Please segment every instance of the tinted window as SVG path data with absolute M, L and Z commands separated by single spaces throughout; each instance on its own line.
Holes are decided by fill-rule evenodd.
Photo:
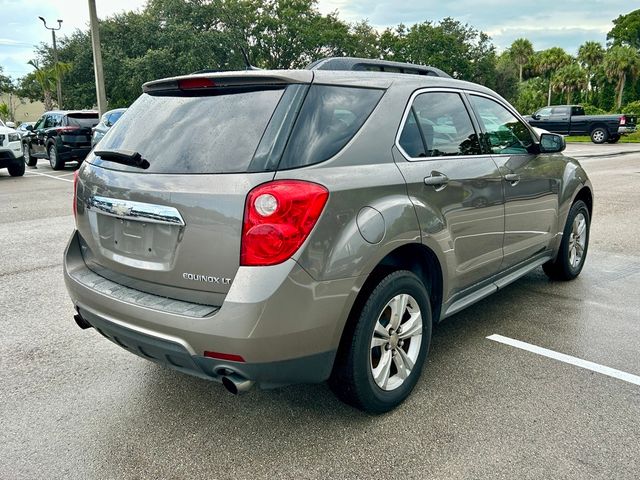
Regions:
M 95 126 L 99 122 L 99 118 L 97 113 L 75 113 L 73 114 L 68 114 L 66 120 L 66 124 L 70 126 L 81 127 L 91 127 Z
M 415 158 L 425 156 L 430 157 L 445 156 L 476 155 L 481 153 L 479 140 L 465 106 L 459 94 L 450 92 L 434 92 L 420 94 L 415 98 L 411 111 L 400 138 L 400 144 L 408 155 Z M 420 148 L 418 140 L 424 140 L 424 147 Z
M 117 112 L 113 112 L 109 117 L 109 124 L 111 125 L 115 124 L 122 115 L 125 112 L 123 111 L 115 111 Z
M 569 114 L 569 107 L 554 107 L 553 110 L 553 114 L 556 115 L 565 115 Z
M 503 106 L 496 102 L 485 97 L 471 95 L 471 101 L 484 126 L 488 142 L 492 152 L 496 154 L 521 154 L 528 153 L 528 149 L 533 146 L 533 142 L 531 134 L 527 127 L 521 122 L 508 110 Z
M 55 126 L 56 125 L 55 116 L 53 115 L 48 115 L 45 117 L 44 126 L 43 128 L 50 128 Z
M 550 116 L 552 112 L 552 108 L 551 107 L 547 107 L 542 109 L 537 112 L 537 115 L 542 116 Z
M 281 161 L 279 168 L 284 169 L 314 164 L 329 159 L 340 151 L 358 131 L 370 114 L 383 94 L 383 90 L 319 85 L 314 85 L 310 88 L 302 107 Z
M 127 110 L 127 115 L 122 117 L 109 131 L 101 141 L 100 147 L 104 150 L 126 150 L 138 152 L 151 164 L 145 172 L 154 173 L 216 173 L 245 172 L 267 125 L 283 93 L 283 89 L 254 90 L 245 91 L 223 92 L 209 96 L 160 96 L 144 94 Z M 110 162 L 104 162 L 109 168 L 139 170 Z M 92 163 L 101 164 L 103 160 L 96 158 Z

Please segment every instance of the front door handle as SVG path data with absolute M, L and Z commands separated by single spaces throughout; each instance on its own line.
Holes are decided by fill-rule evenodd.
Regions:
M 510 182 L 514 186 L 519 182 L 521 178 L 519 174 L 513 173 L 509 173 L 504 175 L 505 180 Z
M 439 191 L 445 188 L 449 181 L 449 178 L 445 175 L 439 172 L 433 171 L 431 175 L 424 178 L 424 184 L 436 187 L 434 190 Z

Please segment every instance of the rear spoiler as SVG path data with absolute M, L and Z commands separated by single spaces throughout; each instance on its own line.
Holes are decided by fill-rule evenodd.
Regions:
M 148 82 L 143 85 L 143 92 L 147 93 L 162 92 L 173 92 L 193 90 L 205 91 L 217 88 L 250 87 L 255 86 L 281 86 L 294 83 L 311 83 L 313 76 L 313 72 L 303 70 L 279 71 L 251 70 L 245 71 L 207 73 L 177 77 Z

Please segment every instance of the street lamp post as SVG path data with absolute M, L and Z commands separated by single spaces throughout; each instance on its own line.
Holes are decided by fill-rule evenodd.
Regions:
M 58 57 L 57 52 L 56 37 L 55 32 L 61 29 L 61 25 L 63 20 L 59 19 L 57 20 L 58 24 L 57 28 L 52 27 L 48 27 L 45 19 L 41 16 L 37 18 L 39 18 L 43 23 L 46 29 L 51 30 L 52 35 L 52 39 L 54 60 L 54 68 L 56 69 L 57 97 L 58 108 L 62 109 L 62 93 L 60 76 L 59 76 L 57 68 L 58 68 Z
M 95 0 L 88 0 L 90 23 L 95 78 L 98 109 L 101 117 L 106 112 L 107 104 L 104 81 L 99 30 L 99 26 L 96 8 Z

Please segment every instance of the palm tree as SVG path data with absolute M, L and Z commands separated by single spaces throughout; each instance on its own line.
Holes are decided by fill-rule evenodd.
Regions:
M 572 57 L 565 52 L 561 47 L 554 47 L 538 53 L 534 58 L 536 70 L 546 78 L 548 83 L 548 105 L 551 105 L 551 100 L 552 84 L 551 79 L 555 71 L 564 66 L 572 63 Z
M 35 68 L 35 78 L 43 91 L 45 110 L 51 110 L 53 107 L 53 102 L 52 91 L 56 88 L 57 80 L 63 76 L 71 70 L 73 64 L 62 62 L 57 62 L 53 67 L 42 67 L 37 60 L 31 60 L 27 63 Z M 61 108 L 60 104 L 57 108 Z
M 551 80 L 552 87 L 557 90 L 567 94 L 567 104 L 571 104 L 572 94 L 574 90 L 578 90 L 584 87 L 587 81 L 585 73 L 578 64 L 575 63 L 567 65 L 557 70 Z
M 589 99 L 590 92 L 592 91 L 592 84 L 593 72 L 596 67 L 601 64 L 604 58 L 605 50 L 599 42 L 593 41 L 588 41 L 579 47 L 578 54 L 578 60 L 586 71 L 587 79 L 587 99 Z
M 616 104 L 618 109 L 621 108 L 623 92 L 628 75 L 632 80 L 635 79 L 640 71 L 640 57 L 637 51 L 633 47 L 619 46 L 612 46 L 606 53 L 604 59 L 604 68 L 607 75 L 611 78 L 617 79 L 616 94 Z
M 523 79 L 523 68 L 530 60 L 534 53 L 533 47 L 530 41 L 524 38 L 517 38 L 512 44 L 509 50 L 510 55 L 519 68 L 519 82 L 522 83 Z

